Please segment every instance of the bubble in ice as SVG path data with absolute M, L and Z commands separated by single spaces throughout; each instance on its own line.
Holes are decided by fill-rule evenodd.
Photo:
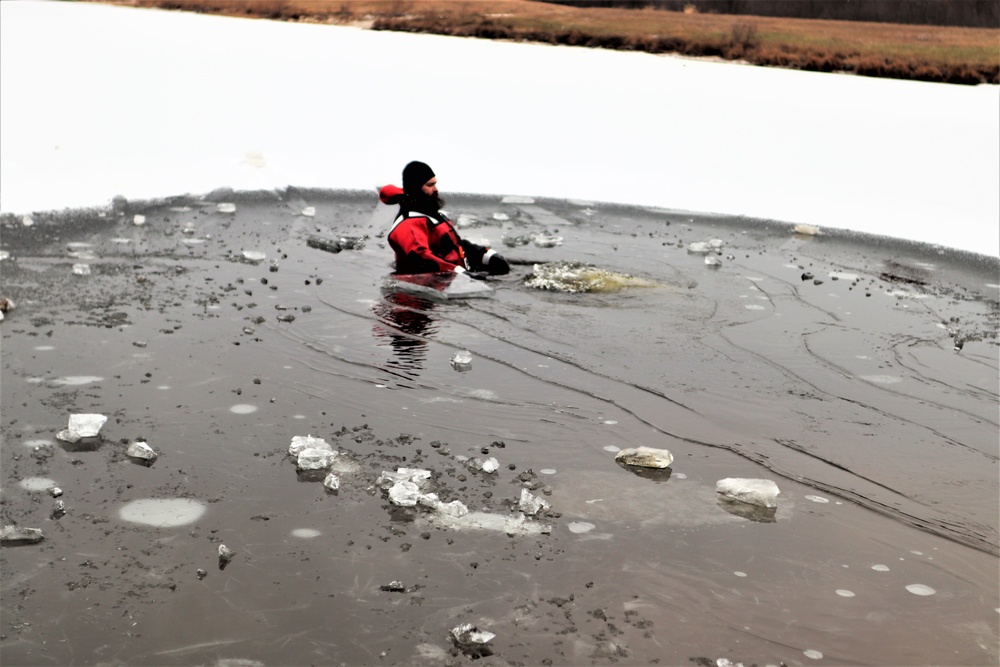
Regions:
M 21 488 L 30 492 L 38 492 L 47 491 L 51 488 L 56 486 L 56 482 L 47 478 L 33 477 L 23 479 L 18 483 Z
M 230 412 L 237 414 L 250 414 L 256 412 L 258 409 L 258 407 L 253 405 L 247 404 L 237 404 L 230 407 Z
M 126 504 L 119 511 L 119 517 L 128 522 L 164 528 L 181 526 L 193 523 L 201 517 L 206 510 L 205 504 L 191 499 L 181 498 L 147 498 L 133 501 Z
M 748 576 L 745 572 L 739 571 L 734 571 L 733 574 L 738 577 L 744 578 Z
M 304 539 L 311 539 L 319 536 L 321 532 L 315 529 L 307 528 L 299 528 L 291 531 L 292 536 Z
M 39 351 L 51 351 L 56 349 L 55 346 L 49 345 L 41 345 L 33 348 L 34 350 Z
M 756 304 L 746 304 L 745 303 L 744 308 L 750 310 L 764 310 L 765 308 L 766 307 Z
M 567 523 L 567 527 L 569 531 L 576 534 L 588 533 L 596 528 L 594 524 L 587 522 L 575 521 Z
M 614 453 L 620 451 L 620 448 L 616 446 L 612 445 L 608 445 L 603 448 L 606 451 Z
M 834 592 L 839 596 L 847 598 L 855 597 L 855 593 L 849 590 L 845 589 L 838 589 Z
M 929 596 L 935 594 L 936 590 L 928 586 L 921 584 L 912 584 L 906 586 L 906 590 L 915 595 L 922 596 Z
M 872 566 L 871 567 L 872 570 L 882 572 L 886 572 L 890 570 L 891 569 L 887 566 L 883 564 L 876 564 Z
M 803 654 L 807 657 L 811 659 L 818 660 L 823 658 L 823 653 L 820 651 L 812 649 L 803 651 Z
M 555 469 L 547 468 L 539 470 L 540 474 L 549 475 L 555 475 L 557 471 Z
M 619 423 L 615 420 L 606 420 L 602 422 L 604 423 L 602 424 L 609 425 L 615 425 Z
M 32 439 L 22 442 L 23 446 L 30 448 L 43 447 L 50 446 L 54 445 L 54 441 L 49 439 Z
M 96 382 L 102 381 L 104 378 L 100 376 L 67 376 L 55 379 L 52 381 L 54 384 L 66 386 L 79 386 Z
M 825 504 L 829 502 L 829 500 L 823 497 L 815 495 L 806 495 L 805 498 L 806 499 L 816 503 Z
M 865 375 L 863 376 L 858 376 L 863 380 L 877 384 L 894 384 L 902 382 L 903 378 L 897 376 L 885 375 Z

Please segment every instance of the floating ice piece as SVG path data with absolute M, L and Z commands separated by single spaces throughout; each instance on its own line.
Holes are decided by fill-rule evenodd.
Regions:
M 717 493 L 722 495 L 726 498 L 766 508 L 773 508 L 777 507 L 776 498 L 780 492 L 776 484 L 772 480 L 737 478 L 726 478 L 717 482 L 716 489 Z
M 297 459 L 297 467 L 299 471 L 322 470 L 331 467 L 337 457 L 337 453 L 328 449 L 314 448 L 307 448 L 299 452 Z
M 308 435 L 306 436 L 293 436 L 288 451 L 288 455 L 296 457 L 303 451 L 307 449 L 324 449 L 332 451 L 332 447 L 323 439 Z
M 489 656 L 491 652 L 487 645 L 497 636 L 492 632 L 480 630 L 475 626 L 471 624 L 462 624 L 452 629 L 450 634 L 453 641 L 459 649 L 471 657 L 475 658 Z
M 661 469 L 670 466 L 674 458 L 671 452 L 665 449 L 659 449 L 642 446 L 641 447 L 625 449 L 618 452 L 615 457 L 616 461 L 628 465 Z
M 538 247 L 546 248 L 560 246 L 562 243 L 563 237 L 539 233 L 532 236 L 532 242 Z
M 409 507 L 416 506 L 421 494 L 419 487 L 416 483 L 409 481 L 399 481 L 389 488 L 388 494 L 390 502 L 398 506 Z
M 60 431 L 55 437 L 66 442 L 73 443 L 78 442 L 81 438 L 93 437 L 97 436 L 105 422 L 107 421 L 107 417 L 99 414 L 76 414 L 70 416 L 67 429 Z
M 467 228 L 472 226 L 478 223 L 478 218 L 470 214 L 464 213 L 459 215 L 456 221 L 456 226 L 460 228 Z
M 221 213 L 235 213 L 236 209 L 236 205 L 233 203 L 227 203 L 223 202 L 217 204 L 217 211 Z
M 133 224 L 137 226 L 145 225 L 146 221 L 146 216 L 139 214 L 135 214 L 133 220 Z
M 687 254 L 708 254 L 711 249 L 707 242 L 692 242 L 687 247 Z
M 78 275 L 85 276 L 91 274 L 91 268 L 88 264 L 84 263 L 77 263 L 72 265 L 72 270 L 73 274 Z
M 316 213 L 316 207 L 308 206 L 302 209 L 302 215 L 308 217 L 314 217 Z
M 793 231 L 797 234 L 812 236 L 819 235 L 822 233 L 819 227 L 817 226 L 805 224 L 798 224 L 794 226 Z
M 218 548 L 218 554 L 220 566 L 223 566 L 230 561 L 236 554 L 236 552 L 227 547 L 225 544 L 220 544 Z
M 720 239 L 712 239 L 708 241 L 708 246 L 713 249 L 717 250 L 723 248 L 724 242 Z
M 432 477 L 430 470 L 400 467 L 395 472 L 383 471 L 376 481 L 376 485 L 383 489 L 386 489 L 395 484 L 404 481 L 411 482 L 419 486 Z
M 493 220 L 500 221 L 505 221 L 509 220 L 509 216 L 507 214 L 500 212 L 495 212 L 492 216 Z
M 157 459 L 158 455 L 146 442 L 140 441 L 136 441 L 129 446 L 126 452 L 126 454 L 130 457 L 147 461 L 151 463 Z
M 422 506 L 432 510 L 444 519 L 453 520 L 461 519 L 469 514 L 468 507 L 458 499 L 447 503 L 440 501 L 437 495 L 433 493 L 420 495 L 417 502 Z
M 262 262 L 266 259 L 266 253 L 259 251 L 243 250 L 241 254 L 244 261 L 249 263 L 258 264 Z
M 534 199 L 530 197 L 517 195 L 507 195 L 502 198 L 501 202 L 509 204 L 534 204 Z
M 802 652 L 807 657 L 811 659 L 818 660 L 823 658 L 823 653 L 820 651 L 812 649 L 809 649 Z
M 547 501 L 534 495 L 527 488 L 522 488 L 518 508 L 526 515 L 533 516 L 538 514 L 540 511 L 549 509 L 550 505 Z
M 612 272 L 574 261 L 534 264 L 532 274 L 525 279 L 525 285 L 532 288 L 569 293 L 604 292 L 615 292 L 628 287 L 654 287 L 656 283 L 626 274 Z
M 34 544 L 42 541 L 44 536 L 41 530 L 36 528 L 29 528 L 11 525 L 5 525 L 0 532 L 0 543 L 5 544 Z
M 576 521 L 567 524 L 567 528 L 571 533 L 580 534 L 592 531 L 597 527 L 593 524 L 588 522 Z
M 0 250 L 0 260 L 2 260 L 9 259 L 10 255 L 8 251 L 2 250 Z
M 461 372 L 470 370 L 472 363 L 472 353 L 466 350 L 456 352 L 451 358 L 450 363 L 454 369 Z
M 914 595 L 923 596 L 930 596 L 935 594 L 936 590 L 928 586 L 921 584 L 912 584 L 906 586 L 906 590 Z
M 496 472 L 499 468 L 499 461 L 494 457 L 490 457 L 483 462 L 481 468 L 482 472 L 491 473 Z
M 735 663 L 727 658 L 720 658 L 716 660 L 716 667 L 744 667 L 742 662 Z
M 23 226 L 28 227 L 33 226 L 34 222 L 33 218 L 29 215 L 23 215 L 21 221 Z
M 509 247 L 515 247 L 531 243 L 535 235 L 531 234 L 526 234 L 524 235 L 502 235 L 501 239 L 504 244 Z
M 331 491 L 340 491 L 340 478 L 331 472 L 323 481 L 323 486 L 324 486 Z
M 718 257 L 710 256 L 706 256 L 704 262 L 707 267 L 712 268 L 718 268 L 722 266 L 722 261 Z

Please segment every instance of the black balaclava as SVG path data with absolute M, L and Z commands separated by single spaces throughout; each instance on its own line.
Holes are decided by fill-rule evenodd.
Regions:
M 444 206 L 444 202 L 439 195 L 426 195 L 421 188 L 426 182 L 435 177 L 433 170 L 425 163 L 418 161 L 412 161 L 403 168 L 403 190 L 411 208 L 421 212 L 430 213 L 437 213 Z
M 412 161 L 405 166 L 402 173 L 403 179 L 403 189 L 406 195 L 413 197 L 422 194 L 422 186 L 428 181 L 435 176 L 433 170 L 425 163 L 418 161 Z

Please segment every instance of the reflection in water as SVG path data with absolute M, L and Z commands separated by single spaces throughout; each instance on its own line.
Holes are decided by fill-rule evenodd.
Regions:
M 428 341 L 423 337 L 434 332 L 432 325 L 436 321 L 428 314 L 436 305 L 431 301 L 416 295 L 404 293 L 389 293 L 372 307 L 376 320 L 373 330 L 374 336 L 381 341 L 387 341 L 392 348 L 393 356 L 387 363 L 386 370 L 407 379 L 416 379 L 423 367 Z
M 776 514 L 777 508 L 769 508 L 720 497 L 717 500 L 718 506 L 733 515 L 759 523 L 774 523 L 776 520 Z

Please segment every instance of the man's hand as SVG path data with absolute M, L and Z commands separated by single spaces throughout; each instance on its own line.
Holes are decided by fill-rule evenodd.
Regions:
M 510 269 L 509 263 L 499 254 L 493 254 L 490 258 L 487 265 L 487 269 L 490 275 L 505 275 L 509 273 Z

